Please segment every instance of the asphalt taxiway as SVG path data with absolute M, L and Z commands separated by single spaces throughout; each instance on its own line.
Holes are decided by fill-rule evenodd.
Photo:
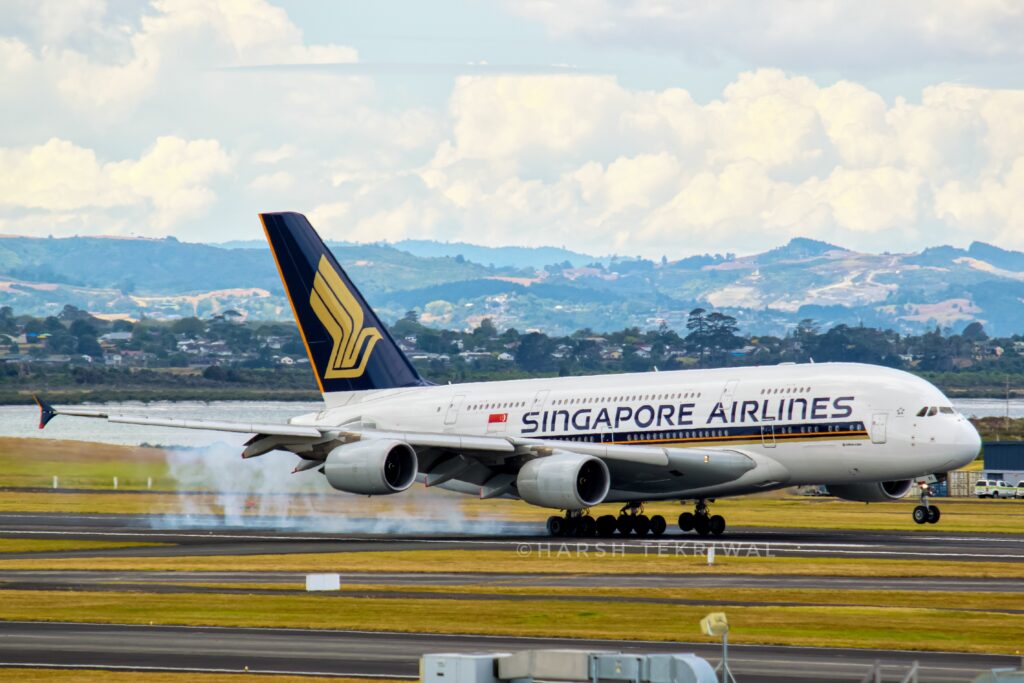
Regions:
M 421 550 L 513 550 L 522 555 L 584 552 L 633 553 L 664 556 L 704 554 L 709 544 L 715 544 L 718 555 L 748 557 L 819 557 L 1024 562 L 1024 534 L 974 534 L 942 532 L 940 527 L 926 527 L 916 531 L 865 531 L 746 527 L 730 528 L 724 536 L 703 538 L 693 534 L 669 533 L 661 537 L 615 537 L 608 539 L 551 538 L 543 536 L 540 524 L 510 523 L 503 526 L 504 535 L 454 535 L 447 533 L 358 533 L 323 529 L 331 520 L 290 518 L 286 529 L 274 527 L 279 520 L 251 518 L 245 527 L 225 526 L 216 519 L 169 517 L 157 515 L 79 515 L 63 513 L 0 513 L 0 537 L 49 538 L 167 543 L 171 546 L 132 549 L 133 556 L 228 555 Z M 67 556 L 122 554 L 117 550 L 64 552 Z M 348 525 L 359 527 L 359 520 L 349 520 Z
M 121 668 L 146 670 L 313 674 L 336 676 L 417 677 L 419 656 L 428 652 L 504 652 L 535 648 L 576 648 L 630 652 L 694 652 L 716 664 L 721 650 L 713 645 L 678 642 L 595 640 L 320 630 L 111 625 L 50 622 L 0 622 L 0 658 L 6 666 L 54 666 L 74 668 Z M 740 679 L 749 683 L 772 683 L 795 680 L 861 680 L 876 660 L 884 664 L 890 676 L 905 673 L 913 661 L 921 663 L 920 679 L 937 683 L 970 680 L 983 669 L 1017 666 L 1020 658 L 969 654 L 736 645 L 730 646 L 730 667 Z

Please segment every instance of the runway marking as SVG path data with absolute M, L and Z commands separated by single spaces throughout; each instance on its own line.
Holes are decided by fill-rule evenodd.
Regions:
M 310 671 L 294 671 L 250 668 L 241 669 L 132 665 L 97 664 L 37 663 L 11 663 L 5 662 L 0 664 L 0 668 L 48 668 L 98 670 L 112 670 L 190 673 L 260 674 L 275 675 L 366 678 L 380 678 L 383 674 L 363 673 L 345 673 Z M 387 673 L 386 678 L 413 679 L 419 679 L 415 675 Z

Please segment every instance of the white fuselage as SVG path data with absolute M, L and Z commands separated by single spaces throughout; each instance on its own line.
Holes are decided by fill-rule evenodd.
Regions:
M 964 417 L 954 412 L 948 399 L 930 383 L 902 371 L 862 364 L 825 363 L 539 379 L 422 387 L 327 395 L 326 410 L 294 419 L 292 423 L 335 427 L 357 421 L 384 430 L 520 437 L 577 443 L 610 443 L 665 448 L 697 448 L 740 452 L 756 460 L 758 467 L 734 481 L 698 490 L 660 474 L 645 477 L 643 468 L 630 473 L 629 484 L 615 484 L 608 500 L 660 499 L 726 496 L 785 486 L 902 480 L 961 467 L 976 457 L 981 444 L 977 432 Z M 934 415 L 919 416 L 923 408 L 934 408 Z

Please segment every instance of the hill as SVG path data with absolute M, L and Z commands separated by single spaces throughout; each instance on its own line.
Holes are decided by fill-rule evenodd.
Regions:
M 664 323 L 680 329 L 693 307 L 716 308 L 737 317 L 743 330 L 779 335 L 809 317 L 825 328 L 836 324 L 865 325 L 915 333 L 938 326 L 958 330 L 977 320 L 991 333 L 1005 335 L 1024 332 L 1024 254 L 977 241 L 965 249 L 941 246 L 906 254 L 876 254 L 857 252 L 816 240 L 798 238 L 767 252 L 744 256 L 704 255 L 660 262 L 612 257 L 599 259 L 559 248 L 481 247 L 459 243 L 409 241 L 395 245 L 341 243 L 333 249 L 370 301 L 391 321 L 416 308 L 428 324 L 459 328 L 474 325 L 487 316 L 500 325 L 560 333 L 583 328 L 603 330 L 627 326 L 654 327 Z M 197 244 L 161 239 L 0 237 L 0 304 L 34 315 L 53 314 L 67 303 L 99 314 L 162 318 L 212 314 L 232 308 L 253 319 L 284 319 L 290 315 L 272 259 L 262 243 Z

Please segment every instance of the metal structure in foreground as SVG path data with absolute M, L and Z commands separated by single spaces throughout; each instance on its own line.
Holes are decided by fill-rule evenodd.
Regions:
M 707 661 L 693 654 L 640 654 L 613 652 L 596 652 L 581 650 L 527 650 L 514 653 L 427 654 L 421 659 L 420 678 L 422 683 L 531 683 L 536 680 L 553 681 L 620 681 L 632 683 L 716 683 L 716 673 Z

